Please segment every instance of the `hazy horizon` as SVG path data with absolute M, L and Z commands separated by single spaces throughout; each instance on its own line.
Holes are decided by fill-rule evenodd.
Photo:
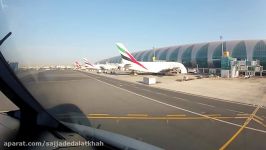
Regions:
M 67 64 L 71 65 L 74 61 L 78 60 L 82 62 L 82 58 L 86 58 L 92 62 L 119 55 L 115 43 L 120 42 L 124 43 L 128 48 L 132 52 L 150 49 L 153 47 L 157 48 L 178 45 L 216 41 L 218 41 L 221 34 L 226 41 L 235 40 L 260 39 L 265 39 L 266 32 L 265 28 L 266 24 L 266 1 L 260 0 L 251 1 L 247 0 L 221 1 L 204 0 L 198 1 L 179 1 L 167 0 L 161 1 L 143 0 L 129 1 L 115 0 L 105 1 L 101 0 L 93 1 L 64 1 L 60 0 L 54 1 L 36 1 L 32 0 L 26 1 L 21 0 L 13 1 L 9 1 L 1 0 L 0 18 L 3 22 L 0 26 L 0 36 L 1 38 L 10 31 L 14 34 L 6 41 L 1 49 L 6 57 L 11 61 L 18 61 L 23 65 L 27 64 L 34 65 L 46 65 Z

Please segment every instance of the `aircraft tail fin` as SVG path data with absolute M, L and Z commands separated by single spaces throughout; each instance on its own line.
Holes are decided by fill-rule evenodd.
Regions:
M 94 67 L 94 65 L 89 62 L 86 58 L 83 58 L 85 65 L 90 65 L 88 66 Z
M 77 69 L 80 69 L 81 68 L 81 64 L 77 61 L 76 60 L 74 64 Z
M 134 58 L 134 57 L 127 49 L 122 43 L 116 43 L 117 49 L 118 47 L 119 52 L 121 55 L 122 60 L 125 60 L 133 63 L 138 65 L 143 68 L 147 70 L 148 69 L 144 66 Z

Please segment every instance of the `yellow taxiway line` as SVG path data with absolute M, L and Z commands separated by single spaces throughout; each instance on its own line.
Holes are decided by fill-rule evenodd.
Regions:
M 170 117 L 185 117 L 187 115 L 183 114 L 171 114 L 173 115 L 170 114 L 165 116 Z
M 237 114 L 237 116 L 250 116 L 252 114 L 248 114 L 245 113 L 241 114 Z
M 168 114 L 165 116 L 150 116 L 147 114 L 128 114 L 125 116 L 116 116 L 108 114 L 102 114 L 98 113 L 100 114 L 88 114 L 87 118 L 92 119 L 113 119 L 120 120 L 118 119 L 137 120 L 209 120 L 214 118 L 219 119 L 246 119 L 249 117 L 247 116 L 221 116 L 221 114 L 204 114 L 209 117 L 199 116 L 187 116 L 184 114 Z
M 140 117 L 147 117 L 149 115 L 147 114 L 127 114 L 127 116 Z
M 253 118 L 253 120 L 261 125 L 266 128 L 266 125 L 261 121 L 255 118 Z
M 216 117 L 209 118 L 203 117 L 190 117 L 174 116 L 162 116 L 158 117 L 152 116 L 88 116 L 89 119 L 116 119 L 133 120 L 211 120 L 212 118 L 223 119 L 245 119 L 248 117 L 222 117 L 224 116 Z
M 221 114 L 203 114 L 210 117 L 215 116 L 221 116 Z
M 219 150 L 223 150 L 227 148 L 230 144 L 231 143 L 235 140 L 233 139 L 237 139 L 236 138 L 243 130 L 250 122 L 253 118 L 254 116 L 257 112 L 261 106 L 260 106 L 256 107 L 256 108 L 253 112 L 246 120 L 239 130 L 224 144 Z
M 109 116 L 111 114 L 87 114 L 90 116 Z

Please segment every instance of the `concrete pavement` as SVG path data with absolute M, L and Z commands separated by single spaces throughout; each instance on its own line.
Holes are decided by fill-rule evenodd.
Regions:
M 266 144 L 264 141 L 266 137 L 265 116 L 266 112 L 265 108 L 258 108 L 258 106 L 252 106 L 215 100 L 208 98 L 185 94 L 122 81 L 89 73 L 73 71 L 44 71 L 23 79 L 26 86 L 31 92 L 47 109 L 64 104 L 75 104 L 85 115 L 92 126 L 118 133 L 144 141 L 166 149 L 219 149 L 232 138 L 248 119 L 252 116 L 252 120 L 230 143 L 227 148 L 230 149 L 266 149 Z M 60 119 L 64 119 L 64 114 L 57 111 L 53 113 Z M 257 108 L 256 114 L 250 115 Z M 71 111 L 70 109 L 61 112 Z

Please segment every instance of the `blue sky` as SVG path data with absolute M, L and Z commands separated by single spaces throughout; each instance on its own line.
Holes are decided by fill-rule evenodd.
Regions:
M 121 42 L 125 44 L 131 52 L 143 50 L 152 48 L 153 46 L 158 47 L 219 40 L 219 36 L 222 34 L 225 40 L 243 39 L 265 39 L 266 35 L 266 1 L 262 0 L 222 0 L 218 1 L 212 0 L 76 0 L 29 0 L 25 1 L 21 0 L 13 1 L 1 0 L 4 5 L 0 12 L 1 25 L 0 36 L 2 36 L 8 31 L 12 31 L 13 35 L 3 48 L 3 53 L 8 56 L 25 64 L 70 64 L 74 61 L 85 57 L 93 62 L 106 58 L 118 55 L 118 52 L 115 46 L 115 42 Z

